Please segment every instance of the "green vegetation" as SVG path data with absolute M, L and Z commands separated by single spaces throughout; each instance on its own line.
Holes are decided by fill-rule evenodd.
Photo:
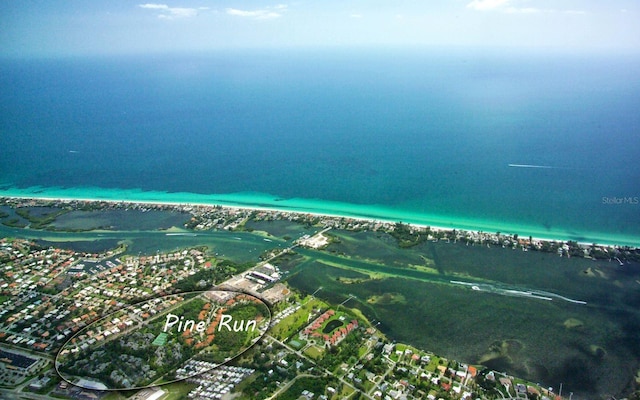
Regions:
M 313 298 L 307 297 L 303 306 L 298 310 L 284 319 L 276 326 L 271 330 L 270 334 L 280 340 L 284 340 L 290 337 L 304 327 L 308 320 L 308 316 L 314 309 L 327 308 L 327 304 L 317 299 Z
M 2 224 L 9 227 L 18 228 L 25 228 L 27 225 L 27 223 L 23 222 L 18 218 L 13 218 L 8 220 L 2 221 Z
M 148 325 L 124 335 L 118 335 L 82 352 L 67 355 L 60 359 L 60 371 L 68 377 L 85 376 L 96 378 L 111 388 L 121 388 L 147 386 L 153 382 L 173 381 L 173 370 L 186 360 L 194 356 L 198 351 L 187 333 L 173 331 L 158 335 L 165 321 L 163 313 L 149 321 Z M 171 312 L 185 320 L 198 320 L 201 312 L 208 302 L 202 297 L 198 297 L 195 293 L 186 295 L 186 299 Z M 248 304 L 233 308 L 243 319 L 250 308 L 256 309 L 254 304 Z M 245 341 L 241 340 L 238 346 L 224 350 L 236 354 Z M 128 310 L 122 310 L 112 316 L 122 318 L 127 314 Z M 230 354 L 225 352 L 219 357 L 222 359 Z M 251 316 L 255 318 L 256 312 Z
M 217 347 L 215 355 L 218 362 L 223 361 L 224 359 L 238 354 L 238 350 L 249 344 L 249 341 L 258 334 L 257 331 L 253 332 L 244 330 L 236 332 L 233 332 L 226 329 L 221 329 L 216 332 L 214 343 Z M 228 311 L 224 314 L 230 315 L 234 321 L 246 321 L 256 319 L 256 315 L 263 315 L 264 310 L 259 310 L 255 304 L 243 304 Z
M 56 373 L 46 373 L 42 372 L 36 379 L 42 379 L 46 377 L 50 379 L 47 384 L 40 389 L 36 390 L 32 390 L 27 386 L 23 391 L 32 391 L 32 392 L 40 395 L 44 395 L 50 392 L 56 385 L 62 381 L 61 377 Z M 49 366 L 46 370 L 51 370 L 53 366 Z
M 379 304 L 383 305 L 398 304 L 406 304 L 407 302 L 405 296 L 400 293 L 388 293 L 388 292 L 381 295 L 375 295 L 368 298 L 367 301 L 370 304 Z
M 426 348 L 436 348 L 448 355 L 447 343 L 465 343 L 464 353 L 480 338 L 491 337 L 483 330 L 485 324 L 495 330 L 508 325 L 528 327 L 528 321 L 544 315 L 550 303 L 477 293 L 470 288 L 452 284 L 451 278 L 525 289 L 542 288 L 580 299 L 580 286 L 592 284 L 599 277 L 593 298 L 610 291 L 613 286 L 637 288 L 637 279 L 625 281 L 612 264 L 554 257 L 497 248 L 493 242 L 480 246 L 465 246 L 465 242 L 448 244 L 427 241 L 427 232 L 399 223 L 395 232 L 332 230 L 332 243 L 327 250 L 296 248 L 296 253 L 283 255 L 276 262 L 288 280 L 306 293 L 314 292 L 328 302 L 295 294 L 275 306 L 276 313 L 301 304 L 300 308 L 268 332 L 309 356 L 300 358 L 267 337 L 235 359 L 233 364 L 252 367 L 256 372 L 242 384 L 243 399 L 259 399 L 268 397 L 284 387 L 278 398 L 299 395 L 297 384 L 319 395 L 326 392 L 313 390 L 311 386 L 323 379 L 315 376 L 327 372 L 344 377 L 351 372 L 356 380 L 334 386 L 337 391 L 330 399 L 360 397 L 358 390 L 367 391 L 385 376 L 384 381 L 404 380 L 425 393 L 449 399 L 449 395 L 427 378 L 416 378 L 420 372 L 442 374 L 443 383 L 455 380 L 455 374 L 444 367 L 455 368 L 459 364 L 431 355 L 431 362 L 415 358 L 426 354 L 413 347 L 397 344 L 389 357 L 398 363 L 394 366 L 383 353 L 382 346 L 390 342 L 377 330 L 357 329 L 336 346 L 326 349 L 322 338 L 303 341 L 296 334 L 331 304 L 335 305 L 352 296 L 337 312 L 356 315 L 363 329 L 369 325 L 363 314 L 375 319 L 374 324 L 387 331 L 392 338 Z M 211 259 L 211 266 L 201 268 L 175 285 L 176 278 L 170 273 L 165 274 L 175 289 L 183 291 L 200 291 L 254 265 L 258 253 L 266 254 L 261 246 L 251 255 L 253 262 L 236 263 L 242 251 L 257 243 L 263 244 L 264 231 L 247 224 L 241 242 L 232 242 L 240 250 L 219 252 L 231 255 L 232 260 Z M 595 337 L 580 347 L 588 366 L 591 361 L 604 364 L 616 355 L 599 334 L 599 320 L 580 308 L 571 308 L 543 321 L 550 337 L 557 332 L 578 337 L 586 332 Z M 503 356 L 519 368 L 525 358 L 535 360 L 535 356 L 527 353 L 540 347 L 516 330 L 514 337 L 523 336 L 522 343 L 504 339 L 503 333 L 489 349 L 491 354 Z M 138 337 L 132 334 L 123 343 L 128 350 L 112 349 L 95 357 L 99 361 L 124 354 L 133 374 L 142 370 L 136 366 L 155 362 L 154 355 L 143 360 L 143 354 L 133 347 Z M 193 348 L 200 338 L 173 332 L 166 344 L 153 348 L 167 358 L 177 351 L 187 358 L 190 354 L 184 341 L 192 339 Z M 210 343 L 216 353 L 230 352 L 251 339 L 250 335 L 228 335 L 222 330 Z M 139 281 L 164 268 L 176 271 L 185 264 L 172 260 L 157 266 L 143 265 L 135 278 L 137 288 L 150 293 Z M 81 291 L 86 277 L 68 278 L 65 282 L 53 281 L 41 291 L 68 288 L 68 296 L 73 297 Z M 162 318 L 155 322 L 151 317 L 150 325 L 138 332 L 150 342 L 157 339 Z M 16 218 L 17 222 L 50 217 L 53 212 L 42 208 Z M 172 312 L 195 320 L 199 307 L 194 301 L 188 310 L 176 307 Z M 326 334 L 333 332 L 341 323 L 330 317 L 316 330 Z M 457 316 L 471 315 L 484 323 L 466 324 L 471 319 Z M 68 318 L 79 318 L 86 310 L 73 310 Z M 289 222 L 281 221 L 278 229 L 287 233 Z M 448 233 L 429 231 L 433 237 L 449 237 Z M 577 278 L 564 280 L 560 289 L 558 270 L 563 276 Z M 95 293 L 94 299 L 102 301 L 108 297 L 103 293 Z M 26 328 L 29 322 L 16 322 L 16 330 Z M 575 255 L 574 243 L 570 242 L 568 254 Z M 559 347 L 546 339 L 542 345 Z M 239 313 L 234 319 L 242 319 L 242 308 L 238 307 Z M 175 395 L 176 399 L 185 397 L 187 391 Z M 5 263 L 10 266 L 14 261 L 6 256 Z M 122 399 L 121 393 L 107 398 Z M 24 257 L 29 251 L 17 248 Z M 108 307 L 96 309 L 99 315 Z M 115 284 L 116 291 L 126 285 L 122 285 Z M 447 322 L 456 317 L 456 325 Z M 217 240 L 218 232 L 209 234 Z M 163 377 L 171 381 L 171 373 Z M 361 308 L 348 310 L 349 305 Z M 0 296 L 0 303 L 8 298 Z
M 161 399 L 166 400 L 179 400 L 186 399 L 189 392 L 194 389 L 197 385 L 190 383 L 186 381 L 179 381 L 161 387 L 167 394 Z
M 122 392 L 110 391 L 106 396 L 101 399 L 104 400 L 120 400 L 128 398 L 123 394 L 128 393 L 129 392 Z M 61 397 L 59 398 L 64 398 L 66 399 L 68 397 Z
M 168 334 L 163 332 L 162 332 L 153 340 L 152 345 L 155 346 L 164 346 L 166 343 L 168 338 Z
M 338 346 L 334 346 L 330 347 L 323 358 L 317 362 L 319 366 L 330 371 L 335 371 L 343 363 L 347 363 L 353 356 L 353 360 L 357 359 L 359 348 L 363 335 L 360 330 L 354 330 L 343 339 Z
M 304 354 L 305 354 L 313 359 L 318 359 L 322 356 L 322 352 L 318 347 L 314 346 L 311 346 L 306 349 L 305 348 Z
M 403 248 L 407 248 L 412 247 L 426 241 L 431 230 L 427 229 L 427 232 L 413 232 L 413 231 L 410 225 L 404 224 L 401 221 L 395 224 L 394 230 L 389 233 L 393 236 L 398 242 L 399 247 Z
M 186 292 L 203 290 L 227 279 L 238 271 L 246 270 L 248 263 L 242 264 L 237 264 L 231 261 L 223 260 L 210 268 L 203 269 L 194 274 L 183 279 L 173 286 L 179 292 Z
M 363 283 L 371 279 L 367 278 L 353 278 L 343 277 L 341 276 L 336 278 L 337 281 L 344 284 L 358 284 Z
M 294 383 L 283 393 L 276 397 L 277 400 L 297 400 L 304 390 L 314 393 L 315 395 L 324 394 L 325 388 L 331 385 L 331 381 L 336 379 L 325 377 L 301 377 L 296 379 Z
M 16 208 L 15 210 L 16 214 L 29 221 L 31 229 L 43 229 L 48 227 L 52 223 L 56 220 L 56 218 L 71 211 L 70 209 L 60 209 L 52 208 L 50 212 L 44 212 L 40 215 L 35 215 L 35 208 Z
M 564 325 L 566 329 L 570 330 L 571 329 L 579 329 L 584 327 L 584 323 L 580 320 L 576 318 L 570 318 L 566 320 L 565 320 L 563 324 Z
M 332 318 L 324 324 L 324 325 L 321 329 L 323 334 L 329 334 L 334 330 L 344 325 L 344 323 L 338 319 Z

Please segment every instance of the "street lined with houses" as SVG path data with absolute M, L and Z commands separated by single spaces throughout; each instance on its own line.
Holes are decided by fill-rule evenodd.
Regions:
M 203 247 L 192 247 L 144 255 L 129 255 L 124 246 L 98 253 L 75 251 L 40 245 L 29 239 L 0 239 L 0 300 L 3 304 L 0 314 L 0 346 L 6 355 L 0 370 L 0 381 L 14 389 L 3 389 L 7 395 L 19 389 L 23 398 L 40 398 L 38 391 L 48 389 L 60 396 L 75 397 L 75 388 L 60 381 L 52 367 L 53 357 L 65 342 L 97 319 L 133 303 L 173 293 L 182 287 L 226 289 L 250 294 L 265 300 L 272 306 L 273 314 L 268 334 L 230 368 L 247 368 L 227 388 L 211 387 L 194 392 L 201 397 L 218 398 L 235 387 L 250 398 L 273 398 L 297 391 L 301 385 L 319 385 L 320 391 L 305 390 L 303 397 L 310 399 L 366 398 L 371 399 L 435 399 L 482 398 L 489 392 L 504 398 L 522 398 L 527 395 L 551 398 L 558 397 L 553 391 L 495 371 L 446 359 L 429 352 L 389 340 L 361 314 L 347 307 L 356 296 L 348 295 L 340 304 L 332 305 L 315 298 L 321 287 L 310 295 L 300 294 L 286 284 L 287 273 L 277 265 L 297 256 L 298 248 L 306 248 L 302 254 L 320 254 L 331 242 L 330 230 L 380 230 L 393 233 L 400 243 L 407 240 L 442 240 L 525 248 L 530 245 L 512 237 L 496 235 L 470 235 L 381 222 L 271 211 L 180 206 L 193 214 L 194 229 L 242 230 L 247 221 L 287 220 L 296 223 L 313 223 L 317 231 L 303 234 L 284 248 L 281 243 L 263 254 L 258 262 L 249 267 L 235 264 L 208 253 Z M 110 337 L 112 341 L 119 338 L 129 322 L 144 326 L 158 317 L 158 304 L 142 303 L 130 317 L 106 322 L 101 328 L 80 339 L 80 346 Z M 197 333 L 197 321 L 164 314 L 166 330 L 185 328 L 183 322 Z M 174 208 L 164 205 L 135 205 L 139 209 Z M 178 308 L 180 304 L 169 304 L 164 313 Z M 264 381 L 262 388 L 254 386 L 256 381 Z M 564 256 L 572 249 L 561 247 Z M 225 320 L 223 326 L 231 327 L 231 321 Z M 107 202 L 104 207 L 121 207 Z M 265 243 L 273 242 L 268 236 L 263 238 Z M 573 300 L 555 295 L 562 300 Z

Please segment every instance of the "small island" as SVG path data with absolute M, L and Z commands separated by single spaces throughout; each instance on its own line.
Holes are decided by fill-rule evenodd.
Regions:
M 639 387 L 591 376 L 592 387 L 563 373 L 566 366 L 587 365 L 596 372 L 625 365 L 622 375 L 628 384 L 638 372 L 638 364 L 623 358 L 606 340 L 612 333 L 602 333 L 599 327 L 617 323 L 606 311 L 629 315 L 614 337 L 632 340 L 635 313 L 625 294 L 637 290 L 639 250 L 632 247 L 525 238 L 516 234 L 492 233 L 268 209 L 200 205 L 64 199 L 1 198 L 3 227 L 6 233 L 0 241 L 0 302 L 0 347 L 7 362 L 23 365 L 10 379 L 0 370 L 8 390 L 29 380 L 35 392 L 71 399 L 84 389 L 104 398 L 107 389 L 181 390 L 196 397 L 203 393 L 222 394 L 232 391 L 241 399 L 288 398 L 379 398 L 399 396 L 442 399 L 523 397 L 588 399 L 587 394 L 611 389 L 627 396 Z M 190 294 L 212 289 L 240 293 L 233 302 Z M 241 306 L 252 304 L 250 298 L 259 299 L 270 307 L 248 315 Z M 143 229 L 122 229 L 120 219 L 129 217 Z M 553 343 L 539 337 L 536 330 L 544 331 Z M 246 330 L 258 326 L 261 334 Z M 552 345 L 553 357 L 545 352 Z
M 227 230 L 242 230 L 246 221 L 275 221 L 279 220 L 294 221 L 305 225 L 354 231 L 376 231 L 387 232 L 397 239 L 400 247 L 411 247 L 429 240 L 436 241 L 461 242 L 467 245 L 494 246 L 517 249 L 524 251 L 538 251 L 548 253 L 556 253 L 561 256 L 614 260 L 622 264 L 626 261 L 640 261 L 640 247 L 578 242 L 520 236 L 518 233 L 487 232 L 428 226 L 363 218 L 346 217 L 337 215 L 316 214 L 257 207 L 234 207 L 218 205 L 187 204 L 164 202 L 141 202 L 102 200 L 53 199 L 0 197 L 0 205 L 12 206 L 24 220 L 11 219 L 5 220 L 9 216 L 1 217 L 2 223 L 8 226 L 29 227 L 33 229 L 56 230 L 53 224 L 56 218 L 69 212 L 84 212 L 114 210 L 169 211 L 191 215 L 189 221 L 184 224 L 184 228 L 195 231 L 216 229 Z M 316 248 L 328 245 L 328 239 L 319 235 L 311 241 L 306 237 L 300 244 Z M 34 208 L 46 210 L 35 213 L 28 209 Z

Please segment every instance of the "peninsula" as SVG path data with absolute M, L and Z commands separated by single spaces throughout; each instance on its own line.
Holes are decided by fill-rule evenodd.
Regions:
M 523 396 L 588 398 L 589 393 L 631 394 L 637 388 L 633 382 L 638 363 L 617 351 L 623 348 L 632 355 L 638 321 L 632 295 L 640 282 L 637 248 L 518 237 L 516 233 L 493 233 L 270 209 L 213 205 L 4 197 L 0 201 L 2 267 L 0 300 L 9 305 L 0 315 L 0 341 L 10 360 L 31 354 L 34 363 L 10 381 L 17 384 L 34 372 L 42 376 L 53 357 L 71 337 L 78 337 L 72 349 L 86 345 L 100 355 L 107 336 L 119 338 L 129 320 L 154 318 L 149 310 L 140 306 L 127 312 L 127 306 L 163 296 L 210 288 L 241 291 L 269 303 L 273 318 L 264 337 L 232 364 L 216 368 L 215 360 L 190 359 L 186 350 L 207 338 L 204 320 L 220 306 L 179 309 L 167 308 L 150 331 L 135 332 L 117 345 L 135 351 L 119 364 L 114 363 L 113 382 L 121 387 L 141 387 L 163 375 L 165 381 L 188 379 L 162 388 L 188 383 L 188 392 L 222 394 L 233 389 L 245 398 L 378 398 L 404 396 L 408 399 Z M 147 371 L 130 384 L 122 379 L 122 370 L 145 349 L 156 354 Z M 75 397 L 74 386 L 68 386 L 50 373 L 44 373 L 41 390 L 63 397 Z M 163 352 L 166 346 L 177 346 L 168 335 L 180 335 L 183 356 L 173 366 Z M 220 312 L 216 339 L 235 329 L 234 322 Z M 95 376 L 84 380 L 78 373 L 77 386 L 96 388 Z M 621 370 L 619 379 L 602 380 L 602 371 Z M 96 356 L 90 367 L 97 371 L 105 367 Z M 114 315 L 100 324 L 91 325 L 106 315 Z M 575 374 L 581 364 L 590 373 Z M 81 371 L 73 360 L 65 365 Z
M 191 214 L 191 218 L 183 227 L 197 231 L 215 229 L 234 230 L 242 227 L 244 222 L 250 219 L 261 220 L 287 220 L 315 226 L 320 226 L 355 231 L 380 231 L 389 233 L 398 239 L 401 247 L 410 247 L 428 240 L 462 242 L 468 245 L 479 245 L 509 247 L 526 251 L 530 250 L 557 253 L 561 256 L 570 257 L 574 256 L 598 259 L 614 259 L 623 265 L 623 260 L 640 261 L 640 248 L 635 246 L 589 243 L 560 240 L 548 238 L 522 237 L 517 233 L 489 232 L 405 223 L 401 221 L 395 222 L 359 217 L 350 217 L 332 214 L 321 214 L 300 212 L 261 207 L 212 205 L 191 203 L 157 202 L 141 202 L 121 200 L 67 199 L 28 197 L 0 197 L 0 205 L 8 205 L 18 209 L 26 207 L 56 207 L 61 209 L 100 210 L 118 209 L 125 210 L 134 209 L 146 211 L 151 210 L 169 210 Z M 26 220 L 40 229 L 56 229 L 49 224 L 53 221 L 51 214 L 44 219 L 22 214 Z M 16 218 L 2 222 L 6 225 L 20 224 Z

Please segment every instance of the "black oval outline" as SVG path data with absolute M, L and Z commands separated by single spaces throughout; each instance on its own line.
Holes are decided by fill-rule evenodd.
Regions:
M 87 390 L 91 390 L 104 392 L 119 391 L 130 391 L 162 386 L 185 380 L 208 372 L 223 365 L 224 365 L 240 356 L 253 347 L 268 333 L 273 317 L 270 304 L 263 299 L 245 291 L 215 288 L 210 290 L 181 292 L 169 294 L 157 297 L 151 297 L 129 305 L 114 311 L 90 323 L 68 339 L 59 349 L 54 361 L 54 367 L 59 377 L 69 384 Z M 208 370 L 202 371 L 184 378 L 178 379 L 157 384 L 151 384 L 146 386 L 126 388 L 114 388 L 98 389 L 79 385 L 68 380 L 60 372 L 58 368 L 59 364 L 58 359 L 62 351 L 69 342 L 92 326 L 118 312 L 150 301 L 155 299 L 176 296 L 186 295 L 195 293 L 200 294 L 213 291 L 224 292 L 230 292 L 240 294 L 248 295 L 260 301 L 268 311 L 269 315 L 269 322 L 267 328 L 262 335 L 249 346 L 241 352 L 237 354 L 233 357 L 216 365 Z

